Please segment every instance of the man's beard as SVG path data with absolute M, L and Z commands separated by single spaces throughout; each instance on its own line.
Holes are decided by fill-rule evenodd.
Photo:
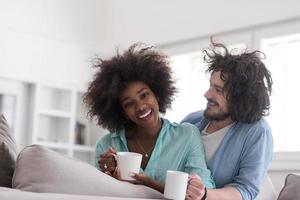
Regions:
M 224 112 L 219 110 L 218 112 L 214 113 L 209 113 L 208 109 L 206 107 L 206 111 L 205 109 L 204 114 L 205 118 L 206 118 L 211 121 L 220 121 L 224 120 L 230 116 L 230 113 L 228 112 Z

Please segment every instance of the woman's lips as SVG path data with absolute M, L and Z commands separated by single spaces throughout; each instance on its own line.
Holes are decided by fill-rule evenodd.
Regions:
M 152 112 L 151 109 L 146 112 L 140 115 L 139 116 L 140 119 L 143 119 L 148 117 L 151 113 Z

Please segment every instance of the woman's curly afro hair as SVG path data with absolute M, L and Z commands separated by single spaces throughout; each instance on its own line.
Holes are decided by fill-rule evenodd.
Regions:
M 269 97 L 271 93 L 272 85 L 272 79 L 270 73 L 265 66 L 265 65 L 261 60 L 261 55 L 264 57 L 263 53 L 259 51 L 245 52 L 238 54 L 232 54 L 222 43 L 214 43 L 212 40 L 212 47 L 204 50 L 205 55 L 204 59 L 209 65 L 207 71 L 211 73 L 217 71 L 221 71 L 221 79 L 225 82 L 224 89 L 228 91 L 227 99 L 229 102 L 229 112 L 232 119 L 239 122 L 250 123 L 257 121 L 263 116 L 269 115 L 270 102 Z
M 121 54 L 117 50 L 117 55 L 109 59 L 101 59 L 97 58 L 94 67 L 98 70 L 94 76 L 93 80 L 90 84 L 87 91 L 84 95 L 84 102 L 88 109 L 88 115 L 90 119 L 95 118 L 98 124 L 112 132 L 125 128 L 133 124 L 125 118 L 122 113 L 122 108 L 119 102 L 119 95 L 128 83 L 135 81 L 141 81 L 148 85 L 157 97 L 159 106 L 159 110 L 161 113 L 165 113 L 167 108 L 170 108 L 176 88 L 174 86 L 174 82 L 171 76 L 171 71 L 169 64 L 168 57 L 157 51 L 152 47 L 148 47 L 138 43 L 131 46 L 125 52 Z

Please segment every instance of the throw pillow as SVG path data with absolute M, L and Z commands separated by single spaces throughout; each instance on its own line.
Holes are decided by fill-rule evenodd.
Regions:
M 0 118 L 0 178 L 0 186 L 5 187 L 11 187 L 12 185 L 12 178 L 14 171 L 15 164 L 15 160 L 17 155 L 17 149 L 16 144 L 14 140 L 9 133 L 9 128 L 6 119 L 1 113 Z
M 13 179 L 13 187 L 24 191 L 50 193 L 74 194 L 87 195 L 91 195 L 138 198 L 163 198 L 162 194 L 152 189 L 145 186 L 132 184 L 127 182 L 119 181 L 99 171 L 95 167 L 81 161 L 70 158 L 48 149 L 45 147 L 37 145 L 33 145 L 27 147 L 21 151 L 17 159 L 15 171 Z
M 278 197 L 278 200 L 293 200 L 300 199 L 300 176 L 299 176 L 295 174 L 288 174 L 286 178 L 284 187 L 282 189 Z

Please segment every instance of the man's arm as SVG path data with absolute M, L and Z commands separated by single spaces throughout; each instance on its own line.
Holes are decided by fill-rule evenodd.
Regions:
M 205 191 L 204 189 L 205 187 L 201 179 L 198 175 L 190 175 L 189 178 L 189 184 L 188 184 L 186 200 L 201 200 L 206 196 L 205 200 L 243 200 L 241 193 L 234 187 L 228 186 L 223 188 L 215 189 L 207 189 L 207 192 L 205 196 Z
M 241 200 L 243 199 L 240 192 L 235 188 L 233 187 L 223 187 L 225 188 L 213 189 L 208 189 L 207 192 L 207 196 L 206 200 L 221 200 L 219 199 L 226 200 Z
M 252 128 L 248 130 L 247 140 L 244 144 L 241 154 L 241 158 L 239 166 L 238 174 L 233 178 L 232 182 L 223 187 L 229 187 L 236 188 L 241 194 L 244 200 L 254 200 L 258 194 L 260 185 L 263 178 L 271 161 L 273 152 L 273 144 L 271 131 L 266 121 L 264 119 L 256 123 Z

